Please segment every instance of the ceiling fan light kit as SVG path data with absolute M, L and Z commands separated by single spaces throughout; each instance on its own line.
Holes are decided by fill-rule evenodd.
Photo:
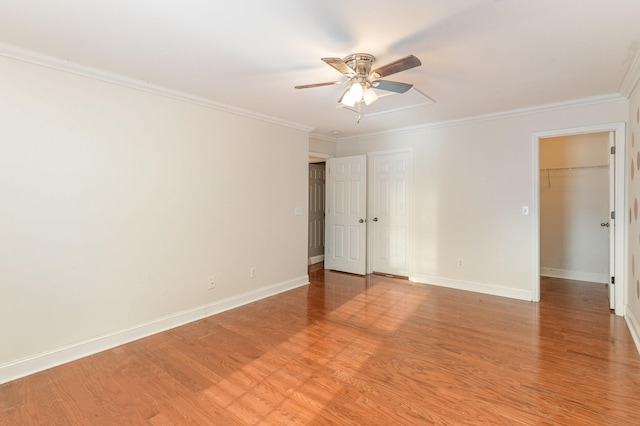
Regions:
M 373 70 L 371 69 L 376 57 L 365 53 L 356 53 L 342 58 L 322 58 L 323 61 L 346 76 L 348 80 L 295 86 L 296 89 L 300 89 L 348 83 L 349 85 L 340 98 L 338 102 L 349 107 L 364 102 L 366 106 L 378 101 L 378 95 L 373 88 L 398 93 L 404 93 L 414 86 L 411 84 L 382 80 L 380 78 L 422 65 L 420 61 L 415 55 L 410 55 Z
M 347 88 L 340 99 L 340 103 L 341 103 L 347 106 L 353 107 L 357 102 L 361 102 L 363 99 L 363 95 L 365 91 L 362 85 L 359 81 L 352 81 L 351 86 Z
M 367 106 L 373 103 L 378 100 L 378 96 L 371 86 L 364 91 L 363 96 L 363 100 Z

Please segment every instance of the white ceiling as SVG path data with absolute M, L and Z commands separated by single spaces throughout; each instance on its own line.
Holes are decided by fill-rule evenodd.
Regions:
M 210 0 L 0 0 L 0 43 L 25 49 L 152 84 L 315 129 L 316 134 L 330 137 L 337 130 L 340 138 L 594 97 L 610 97 L 618 93 L 640 47 L 640 0 L 399 0 L 388 2 L 349 0 L 272 0 L 268 1 Z M 375 55 L 379 66 L 413 53 L 422 60 L 422 66 L 386 78 L 411 83 L 420 91 L 381 99 L 374 115 L 367 115 L 357 124 L 357 114 L 336 107 L 344 86 L 329 86 L 296 91 L 295 85 L 340 80 L 342 75 L 319 59 L 323 57 L 343 57 L 359 51 Z M 420 92 L 436 102 L 432 105 Z

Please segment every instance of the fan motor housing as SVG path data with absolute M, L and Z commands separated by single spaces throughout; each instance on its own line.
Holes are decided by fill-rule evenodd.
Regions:
M 343 58 L 344 63 L 355 71 L 357 75 L 361 75 L 368 76 L 371 70 L 372 65 L 375 61 L 375 57 L 372 55 L 364 53 L 355 53 Z

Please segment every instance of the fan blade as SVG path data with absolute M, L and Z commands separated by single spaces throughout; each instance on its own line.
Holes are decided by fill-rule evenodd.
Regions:
M 373 88 L 383 90 L 390 91 L 398 93 L 405 93 L 414 86 L 414 85 L 405 83 L 383 80 L 377 80 L 371 83 Z
M 322 58 L 320 59 L 335 69 L 343 74 L 348 75 L 355 74 L 355 71 L 345 63 L 342 59 L 338 58 Z
M 339 85 L 345 83 L 342 81 L 337 81 L 333 82 L 329 82 L 319 83 L 304 85 L 295 86 L 296 89 L 302 89 L 318 87 L 332 85 Z
M 390 75 L 413 68 L 421 65 L 421 61 L 413 55 L 408 56 L 383 66 L 374 70 L 370 73 L 374 78 L 378 78 L 383 77 Z

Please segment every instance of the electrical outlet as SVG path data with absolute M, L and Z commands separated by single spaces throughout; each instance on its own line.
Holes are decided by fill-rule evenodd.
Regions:
M 215 289 L 216 287 L 216 281 L 215 277 L 211 276 L 208 281 L 209 287 L 208 285 L 209 290 Z
M 250 270 L 250 278 L 256 278 L 257 273 L 256 268 L 257 267 L 251 267 Z
M 457 266 L 460 267 L 464 267 L 464 260 L 461 258 L 460 257 L 457 261 Z

